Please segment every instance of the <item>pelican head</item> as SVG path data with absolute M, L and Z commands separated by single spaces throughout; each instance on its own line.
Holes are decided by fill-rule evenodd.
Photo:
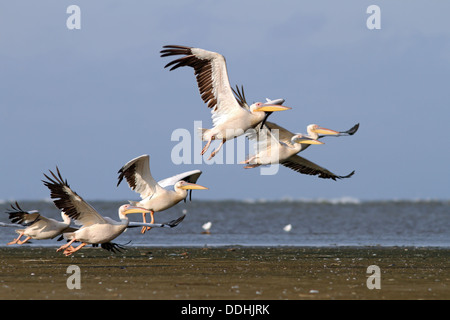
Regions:
M 307 130 L 309 135 L 317 139 L 318 135 L 318 134 L 331 135 L 337 135 L 340 133 L 337 131 L 321 127 L 319 125 L 315 124 L 311 124 L 307 126 Z
M 292 143 L 305 144 L 324 144 L 324 143 L 320 141 L 309 137 L 302 134 L 295 134 L 291 139 Z
M 177 182 L 174 187 L 179 189 L 188 190 L 204 190 L 209 188 L 203 186 L 192 183 L 188 183 L 188 182 L 182 180 L 182 181 Z
M 261 128 L 262 128 L 270 114 L 272 114 L 272 112 L 289 110 L 293 108 L 288 107 L 281 105 L 283 104 L 285 100 L 284 99 L 268 100 L 266 103 L 258 102 L 255 103 L 250 106 L 250 112 L 255 113 L 260 112 L 264 112 L 264 117 L 261 124 Z
M 284 101 L 284 99 L 276 99 L 278 100 L 274 100 L 266 102 L 267 103 L 257 102 L 255 103 L 250 106 L 250 110 L 252 113 L 257 112 L 269 112 L 282 111 L 289 110 L 292 108 L 281 105 Z

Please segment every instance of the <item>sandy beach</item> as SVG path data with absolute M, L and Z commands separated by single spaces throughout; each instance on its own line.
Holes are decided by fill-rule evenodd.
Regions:
M 0 299 L 65 299 L 182 300 L 263 300 L 344 299 L 358 300 L 365 299 L 437 299 L 442 300 L 450 298 L 450 272 L 449 268 L 450 248 L 369 247 L 330 247 L 324 248 L 302 247 L 265 247 L 175 248 L 131 247 L 121 253 L 113 254 L 99 248 L 86 248 L 70 257 L 66 257 L 51 247 L 37 247 L 16 246 L 0 248 Z M 66 282 L 73 273 L 67 270 L 70 265 L 79 266 L 81 289 L 69 289 Z M 367 279 L 373 274 L 366 271 L 371 264 L 380 268 L 379 289 L 367 288 Z

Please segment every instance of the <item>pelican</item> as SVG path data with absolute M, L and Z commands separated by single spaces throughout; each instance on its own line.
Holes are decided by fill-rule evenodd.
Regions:
M 149 164 L 150 156 L 145 154 L 131 160 L 122 167 L 118 172 L 119 174 L 117 186 L 119 186 L 123 179 L 125 178 L 130 188 L 134 191 L 140 194 L 142 201 L 128 201 L 133 205 L 147 210 L 142 212 L 143 219 L 143 223 L 146 223 L 146 217 L 145 213 L 150 212 L 151 219 L 150 223 L 154 223 L 154 212 L 160 212 L 172 207 L 181 201 L 186 199 L 189 190 L 203 190 L 208 188 L 195 184 L 203 171 L 198 170 L 194 170 L 182 173 L 162 180 L 158 182 L 152 177 Z M 144 233 L 151 228 L 142 227 L 141 233 Z
M 45 174 L 44 175 L 48 181 L 43 180 L 44 185 L 48 187 L 51 193 L 51 197 L 58 208 L 64 211 L 67 216 L 75 221 L 75 223 L 81 225 L 81 228 L 73 232 L 69 232 L 63 233 L 64 238 L 71 241 L 57 249 L 57 252 L 64 250 L 64 255 L 69 256 L 82 248 L 88 244 L 101 244 L 102 248 L 112 251 L 118 246 L 110 241 L 114 239 L 124 232 L 129 225 L 129 221 L 127 215 L 131 213 L 141 213 L 148 210 L 127 204 L 120 206 L 118 212 L 120 221 L 116 221 L 108 217 L 104 217 L 97 212 L 94 208 L 75 192 L 71 189 L 66 180 L 63 179 L 57 167 L 57 175 L 50 171 L 52 178 Z M 75 248 L 71 244 L 75 242 L 82 242 L 79 246 Z
M 70 218 L 62 212 L 61 213 L 62 221 L 60 221 L 42 216 L 37 210 L 27 211 L 23 210 L 16 201 L 15 206 L 11 205 L 12 210 L 7 211 L 9 218 L 14 225 L 4 225 L 7 226 L 25 226 L 25 229 L 19 229 L 15 231 L 19 236 L 15 239 L 6 245 L 18 244 L 22 245 L 31 239 L 41 240 L 48 239 L 52 239 L 66 232 L 71 231 L 75 229 L 69 227 L 71 222 Z M 27 237 L 23 240 L 19 240 L 23 236 Z
M 240 164 L 248 164 L 243 168 L 254 168 L 263 165 L 267 165 L 279 163 L 293 170 L 303 174 L 316 175 L 320 178 L 337 180 L 336 179 L 350 178 L 354 173 L 354 171 L 345 176 L 339 176 L 320 166 L 296 154 L 304 150 L 311 144 L 324 144 L 318 140 L 318 134 L 333 135 L 339 135 L 341 132 L 336 131 L 320 127 L 316 125 L 309 126 L 311 136 L 300 134 L 295 134 L 276 124 L 271 122 L 266 122 L 264 128 L 258 131 L 257 134 L 251 136 L 252 139 L 258 139 L 257 145 L 257 153 Z M 354 127 L 346 132 L 342 132 L 343 135 L 348 134 Z M 317 139 L 312 138 L 317 136 Z
M 202 141 L 208 141 L 201 152 L 202 156 L 208 149 L 213 140 L 221 140 L 219 147 L 212 152 L 208 160 L 215 156 L 222 147 L 225 142 L 243 134 L 249 129 L 254 128 L 260 123 L 266 120 L 270 113 L 277 111 L 282 111 L 291 109 L 291 108 L 276 104 L 257 102 L 249 106 L 241 106 L 234 96 L 229 82 L 225 58 L 221 54 L 203 49 L 184 46 L 172 45 L 167 45 L 162 48 L 166 48 L 160 52 L 162 57 L 181 55 L 183 56 L 166 64 L 165 68 L 172 66 L 169 71 L 171 71 L 180 67 L 188 66 L 194 68 L 195 74 L 202 100 L 206 103 L 212 114 L 213 128 L 209 129 L 200 129 Z

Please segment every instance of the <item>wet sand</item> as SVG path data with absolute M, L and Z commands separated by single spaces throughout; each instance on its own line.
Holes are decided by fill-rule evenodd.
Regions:
M 377 299 L 450 299 L 450 271 L 449 266 L 450 248 L 363 247 L 331 247 L 323 248 L 301 247 L 273 247 L 175 248 L 131 247 L 121 253 L 113 254 L 99 248 L 85 248 L 68 258 L 49 247 L 28 247 L 23 246 L 0 247 L 0 299 L 63 299 L 94 299 L 197 300 L 258 300 L 349 299 L 354 300 Z M 380 289 L 368 289 L 366 282 L 370 274 L 366 272 L 369 265 L 376 265 L 381 269 Z M 80 267 L 81 289 L 68 289 L 67 282 L 72 273 L 67 273 L 67 269 L 71 264 Z

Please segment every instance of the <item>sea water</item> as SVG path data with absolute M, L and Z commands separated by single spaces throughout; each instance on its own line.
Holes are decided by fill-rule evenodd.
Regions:
M 175 219 L 185 213 L 186 217 L 182 223 L 174 228 L 154 228 L 144 234 L 140 234 L 140 228 L 129 229 L 113 241 L 119 244 L 134 246 L 405 246 L 450 247 L 450 201 L 435 200 L 395 201 L 360 201 L 351 197 L 333 200 L 293 200 L 287 199 L 280 201 L 248 200 L 242 201 L 207 201 L 197 200 L 182 202 L 168 210 L 155 214 L 155 222 L 165 222 Z M 40 201 L 19 201 L 23 210 L 39 210 L 42 215 L 61 220 L 59 212 L 51 200 Z M 103 215 L 119 220 L 117 212 L 119 206 L 127 202 L 103 201 L 89 201 L 89 203 Z M 0 247 L 16 237 L 15 228 L 3 227 L 0 231 Z M 28 246 L 59 246 L 64 243 L 55 240 L 32 240 Z M 0 201 L 0 222 L 10 222 L 6 213 L 12 201 Z M 210 234 L 205 234 L 202 226 L 207 222 L 211 222 Z M 131 221 L 141 221 L 141 214 L 129 215 Z M 290 231 L 284 231 L 287 225 L 291 226 Z

